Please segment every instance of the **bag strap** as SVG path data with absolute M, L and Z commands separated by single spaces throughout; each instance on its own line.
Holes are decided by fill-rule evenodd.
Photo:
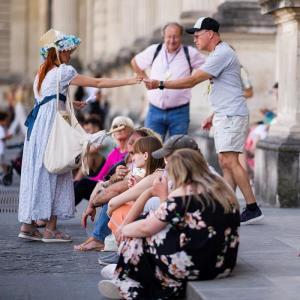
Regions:
M 162 43 L 158 44 L 158 45 L 155 51 L 151 64 L 151 66 L 158 55 L 160 51 L 162 48 Z
M 59 110 L 59 96 L 60 92 L 59 90 L 61 78 L 61 66 L 62 65 L 58 66 L 57 77 L 56 91 L 57 111 Z M 66 108 L 68 107 L 71 114 L 75 115 L 75 113 L 73 103 L 70 99 L 69 94 L 69 89 L 67 89 L 66 102 Z
M 89 175 L 89 168 L 88 161 L 90 146 L 91 145 L 89 141 L 86 141 L 83 146 L 83 149 L 81 155 L 81 169 L 83 173 L 85 176 Z
M 59 109 L 59 89 L 61 78 L 61 70 L 59 65 L 58 67 L 56 79 L 56 106 L 58 112 Z
M 188 46 L 184 45 L 183 47 L 186 58 L 189 65 L 190 70 L 190 74 L 192 73 L 193 69 L 192 65 L 191 64 L 190 57 L 189 53 Z
M 85 141 L 83 147 L 82 146 L 81 161 L 81 167 L 84 174 L 85 175 L 89 175 L 88 157 L 90 146 L 90 141 Z M 66 108 L 69 109 L 70 119 L 71 124 L 73 122 L 75 117 L 77 123 L 76 124 L 72 124 L 71 126 L 76 127 L 79 123 L 76 118 L 73 103 L 70 99 L 69 95 L 69 91 L 67 88 L 66 103 Z M 59 110 L 59 89 L 61 78 L 61 69 L 59 65 L 57 73 L 56 95 L 56 101 L 57 113 Z
M 189 53 L 188 46 L 186 45 L 184 45 L 183 48 L 185 56 L 189 66 L 190 71 L 190 75 L 192 73 L 193 69 L 193 67 L 192 67 Z M 163 43 L 159 43 L 157 47 L 154 54 L 151 64 L 151 66 L 158 55 L 162 48 Z

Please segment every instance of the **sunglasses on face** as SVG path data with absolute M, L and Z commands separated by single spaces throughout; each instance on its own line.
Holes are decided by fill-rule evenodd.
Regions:
M 116 124 L 118 125 L 114 125 L 113 124 L 112 129 L 116 129 L 122 126 L 126 126 L 125 127 L 127 126 L 123 124 Z

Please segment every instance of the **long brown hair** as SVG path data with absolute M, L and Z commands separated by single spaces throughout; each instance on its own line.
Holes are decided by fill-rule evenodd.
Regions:
M 49 71 L 56 65 L 57 61 L 57 54 L 55 48 L 50 48 L 52 49 L 49 49 L 47 57 L 43 64 L 41 64 L 41 65 L 38 72 L 38 76 L 37 91 L 40 92 L 41 86 L 44 79 L 48 71 Z
M 215 201 L 219 202 L 224 209 L 225 213 L 232 212 L 234 208 L 240 208 L 235 195 L 231 189 L 220 176 L 211 172 L 206 161 L 201 153 L 198 151 L 190 149 L 181 149 L 176 151 L 168 158 L 167 169 L 168 175 L 174 183 L 175 188 L 182 187 L 189 185 L 194 189 L 193 194 L 197 195 L 198 186 L 203 190 L 202 194 L 207 201 L 207 203 L 214 205 Z M 205 203 L 199 198 L 204 208 Z
M 133 152 L 136 153 L 148 153 L 148 158 L 146 162 L 145 175 L 146 176 L 153 173 L 156 169 L 163 168 L 164 168 L 164 159 L 154 159 L 151 155 L 151 153 L 161 148 L 162 148 L 162 143 L 157 137 L 153 136 L 149 136 L 147 137 L 143 137 L 136 141 L 133 147 Z

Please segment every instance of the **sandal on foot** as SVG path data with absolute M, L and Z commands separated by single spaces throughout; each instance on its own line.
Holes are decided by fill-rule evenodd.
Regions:
M 72 240 L 70 236 L 69 235 L 62 232 L 56 230 L 54 231 L 50 230 L 46 228 L 45 229 L 43 236 L 42 241 L 46 243 L 61 242 L 72 242 Z
M 92 237 L 89 241 L 84 243 L 80 245 L 77 245 L 76 248 L 74 247 L 75 250 L 84 252 L 89 251 L 100 251 L 104 249 L 104 244 Z
M 22 229 L 18 235 L 19 238 L 21 238 L 33 241 L 42 241 L 43 236 L 41 232 L 40 233 L 37 229 L 33 229 L 30 231 L 22 231 Z
M 35 227 L 40 228 L 44 228 L 46 226 L 46 222 L 42 220 L 38 220 L 36 221 L 32 221 L 32 223 Z
M 94 237 L 90 237 L 86 239 L 83 243 L 76 245 L 74 245 L 74 250 L 81 251 L 81 248 L 92 241 L 93 239 L 94 241 Z

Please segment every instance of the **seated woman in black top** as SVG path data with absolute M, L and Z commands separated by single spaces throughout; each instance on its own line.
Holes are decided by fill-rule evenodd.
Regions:
M 127 225 L 122 229 L 123 239 L 119 249 L 120 257 L 113 280 L 102 280 L 99 284 L 100 291 L 108 298 L 118 295 L 125 299 L 175 299 L 183 294 L 187 280 L 203 280 L 224 277 L 231 273 L 236 263 L 239 240 L 238 230 L 239 224 L 239 208 L 237 200 L 233 192 L 220 176 L 211 173 L 202 155 L 197 151 L 189 149 L 176 150 L 168 159 L 167 170 L 169 179 L 173 182 L 174 189 L 168 196 L 167 187 L 167 180 L 164 176 L 161 181 L 154 184 L 163 202 L 156 212 L 146 218 Z

